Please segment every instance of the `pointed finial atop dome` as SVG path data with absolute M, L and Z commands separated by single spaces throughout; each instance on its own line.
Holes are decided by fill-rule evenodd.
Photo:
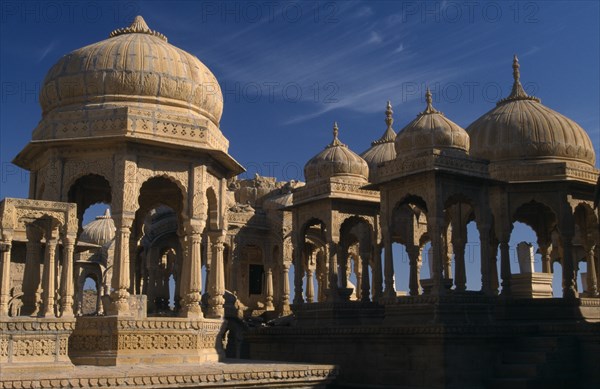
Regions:
M 102 216 L 97 216 L 96 219 L 110 219 L 111 217 L 110 209 L 108 208 L 107 208 Z
M 390 128 L 392 125 L 394 120 L 392 114 L 393 116 L 393 112 L 392 108 L 391 103 L 388 99 L 386 109 L 386 117 L 385 122 L 388 128 Z
M 327 148 L 329 147 L 340 146 L 345 147 L 346 145 L 341 142 L 338 138 L 339 132 L 337 121 L 335 121 L 333 127 L 333 139 L 332 143 L 327 146 Z
M 391 103 L 388 99 L 385 113 L 386 115 L 385 122 L 387 126 L 386 130 L 382 136 L 382 137 L 375 141 L 371 142 L 371 147 L 376 145 L 390 142 L 394 142 L 397 134 L 392 127 L 394 121 L 393 116 L 393 112 Z
M 141 15 L 137 15 L 132 23 L 129 27 L 131 29 L 135 31 L 148 31 L 150 30 L 147 24 Z
M 109 36 L 111 38 L 119 35 L 137 33 L 146 34 L 150 35 L 155 36 L 167 42 L 167 38 L 162 34 L 149 28 L 142 16 L 138 15 L 134 19 L 130 26 L 125 28 L 117 29 L 111 32 Z
M 426 109 L 417 116 L 428 114 L 433 114 L 435 113 L 444 115 L 433 107 L 432 102 L 432 95 L 429 87 L 427 87 L 426 90 L 425 98 L 427 105 Z
M 520 74 L 519 70 L 520 66 L 518 60 L 518 58 L 516 54 L 514 54 L 513 59 L 513 66 L 512 64 L 513 70 L 513 76 L 515 83 L 520 82 Z
M 540 99 L 536 97 L 530 96 L 526 93 L 520 81 L 520 66 L 518 58 L 516 54 L 514 54 L 512 67 L 513 69 L 513 84 L 511 92 L 509 96 L 501 100 L 497 103 L 498 105 L 508 101 L 523 100 L 531 100 L 535 101 L 540 102 Z

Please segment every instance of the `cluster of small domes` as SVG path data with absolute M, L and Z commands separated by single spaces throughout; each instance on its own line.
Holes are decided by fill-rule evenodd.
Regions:
M 359 156 L 337 140 L 337 124 L 334 129 L 334 140 L 326 149 L 310 160 L 305 167 L 305 176 L 307 183 L 334 176 L 358 176 L 365 180 L 373 177 L 377 167 L 383 163 L 399 158 L 414 158 L 420 154 L 437 150 L 444 154 L 467 155 L 492 162 L 490 163 L 512 161 L 575 161 L 584 163 L 593 167 L 595 163 L 595 152 L 591 141 L 585 130 L 572 120 L 542 105 L 540 99 L 527 95 L 520 82 L 519 64 L 516 55 L 513 60 L 513 70 L 514 84 L 510 95 L 498 102 L 496 107 L 475 121 L 465 130 L 433 107 L 431 92 L 427 88 L 426 97 L 427 108 L 397 134 L 392 127 L 393 122 L 391 105 L 388 100 L 385 120 L 387 127 L 381 138 L 371 143 L 371 147 Z
M 521 86 L 518 61 L 515 55 L 513 63 L 514 86 L 510 95 L 498 102 L 497 106 L 474 122 L 465 130 L 434 108 L 429 90 L 426 95 L 427 108 L 397 134 L 392 127 L 393 122 L 391 105 L 388 101 L 385 120 L 387 127 L 382 137 L 372 143 L 370 148 L 359 156 L 339 141 L 336 124 L 332 143 L 307 163 L 304 170 L 307 182 L 339 176 L 366 181 L 372 176 L 380 164 L 398 158 L 411 158 L 435 149 L 443 153 L 466 154 L 492 162 L 521 161 L 550 161 L 571 160 L 595 166 L 595 155 L 592 143 L 587 133 L 575 122 L 541 104 L 539 99 L 527 95 Z M 57 110 L 80 110 L 99 105 L 151 104 L 156 107 L 165 106 L 179 107 L 192 114 L 207 118 L 218 127 L 223 108 L 223 97 L 215 76 L 198 58 L 168 43 L 165 36 L 149 28 L 141 16 L 137 16 L 131 26 L 113 31 L 108 39 L 76 50 L 60 59 L 48 72 L 41 90 L 40 101 L 44 114 Z

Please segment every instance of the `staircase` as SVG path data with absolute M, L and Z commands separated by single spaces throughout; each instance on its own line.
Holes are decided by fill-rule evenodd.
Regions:
M 537 336 L 539 337 L 526 337 L 517 339 L 514 343 L 509 344 L 499 357 L 495 369 L 495 376 L 489 382 L 488 387 L 494 389 L 569 389 L 578 387 L 577 362 L 577 344 L 575 338 L 567 337 Z

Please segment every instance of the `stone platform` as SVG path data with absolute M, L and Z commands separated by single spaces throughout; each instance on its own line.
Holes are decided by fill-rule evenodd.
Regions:
M 396 301 L 379 306 L 354 302 L 334 304 L 318 303 L 295 306 L 295 322 L 285 325 L 252 329 L 245 336 L 247 358 L 257 359 L 336 364 L 340 369 L 335 384 L 339 387 L 413 389 L 484 389 L 505 381 L 536 385 L 539 380 L 557 384 L 562 388 L 600 388 L 600 371 L 597 357 L 600 350 L 600 299 L 506 299 L 469 293 L 463 295 L 398 297 Z M 534 353 L 536 360 L 526 360 Z
M 90 366 L 76 366 L 68 372 L 50 372 L 42 370 L 36 373 L 31 373 L 24 377 L 17 373 L 4 375 L 0 381 L 0 389 L 29 388 L 88 388 L 111 387 L 144 388 L 200 388 L 204 387 L 219 388 L 243 388 L 247 387 L 274 388 L 324 388 L 336 378 L 338 372 L 336 366 L 299 363 L 284 363 L 244 360 L 225 360 L 221 362 L 209 362 L 196 365 L 191 364 L 160 366 L 144 364 L 137 365 L 104 367 Z
M 69 356 L 74 365 L 118 366 L 132 364 L 163 364 L 174 365 L 190 363 L 217 362 L 223 355 L 223 334 L 225 327 L 225 321 L 218 319 L 205 319 L 195 320 L 173 317 L 125 318 L 113 316 L 103 317 L 78 317 L 75 328 L 69 339 Z
M 75 319 L 17 317 L 6 319 L 0 319 L 0 379 L 5 374 L 13 372 L 20 374 L 27 371 L 39 370 L 63 372 L 73 368 L 68 355 L 68 349 L 69 337 L 75 327 Z

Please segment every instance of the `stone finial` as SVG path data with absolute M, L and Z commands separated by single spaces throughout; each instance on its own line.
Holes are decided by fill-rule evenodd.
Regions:
M 96 219 L 110 219 L 111 217 L 110 209 L 108 208 L 107 208 L 102 216 L 97 216 Z
M 515 83 L 518 83 L 520 79 L 520 74 L 519 70 L 520 64 L 519 66 L 518 58 L 516 54 L 514 54 L 513 59 L 513 66 L 512 64 L 513 70 L 513 76 Z
M 391 128 L 394 120 L 392 114 L 393 116 L 393 112 L 392 108 L 391 103 L 388 99 L 387 103 L 386 112 L 385 110 L 386 116 L 385 122 L 388 128 Z
M 340 146 L 344 147 L 347 145 L 345 145 L 340 141 L 338 137 L 339 133 L 339 129 L 338 126 L 337 121 L 335 121 L 333 127 L 333 142 L 326 147 L 331 147 Z
M 119 35 L 137 33 L 146 34 L 158 37 L 166 42 L 167 38 L 162 34 L 149 28 L 142 16 L 138 15 L 134 19 L 129 27 L 117 29 L 111 32 L 109 36 L 111 38 Z
M 394 121 L 393 116 L 393 112 L 391 103 L 388 99 L 385 114 L 386 115 L 385 122 L 387 127 L 382 137 L 375 141 L 371 142 L 371 147 L 376 145 L 390 142 L 394 142 L 395 138 L 396 138 L 396 134 L 392 127 Z
M 427 105 L 425 110 L 418 115 L 419 116 L 427 114 L 443 114 L 434 108 L 432 102 L 432 95 L 429 87 L 426 88 L 425 98 Z
M 516 54 L 513 57 L 513 62 L 512 66 L 513 70 L 513 84 L 511 92 L 509 96 L 499 101 L 498 104 L 500 104 L 508 101 L 523 100 L 531 100 L 535 101 L 540 102 L 540 99 L 536 97 L 530 96 L 526 93 L 520 81 L 520 66 L 518 58 Z

